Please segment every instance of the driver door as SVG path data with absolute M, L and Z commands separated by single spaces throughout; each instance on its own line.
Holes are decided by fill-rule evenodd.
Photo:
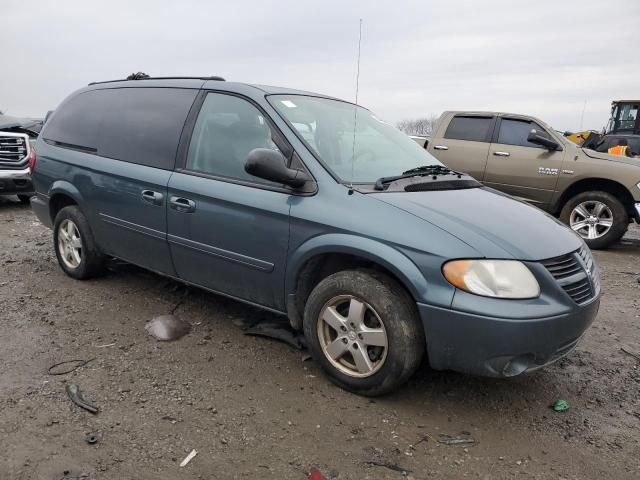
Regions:
M 550 205 L 560 174 L 565 153 L 565 149 L 550 151 L 540 145 L 531 143 L 526 139 L 533 128 L 541 135 L 553 138 L 545 129 L 530 119 L 511 117 L 500 117 L 489 150 L 484 182 L 486 185 L 531 203 L 544 209 Z
M 279 150 L 288 156 L 291 147 L 285 144 L 266 115 L 257 107 L 242 97 L 218 92 L 209 92 L 204 99 L 192 133 L 187 155 L 169 181 L 167 219 L 169 244 L 175 268 L 180 278 L 211 290 L 284 312 L 284 278 L 289 237 L 289 215 L 291 194 L 282 186 L 250 175 L 243 169 L 248 153 L 255 148 L 270 148 Z

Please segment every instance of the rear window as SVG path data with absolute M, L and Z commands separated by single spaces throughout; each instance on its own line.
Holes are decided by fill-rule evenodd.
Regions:
M 455 116 L 451 121 L 445 133 L 444 137 L 448 139 L 453 139 L 482 142 L 488 142 L 493 118 L 491 117 L 481 117 L 475 116 L 471 117 L 459 116 Z
M 165 88 L 118 88 L 88 91 L 77 96 L 64 103 L 47 124 L 44 139 L 55 141 L 67 146 L 91 150 L 104 157 L 165 169 L 173 169 L 178 142 L 189 110 L 197 94 L 197 90 Z

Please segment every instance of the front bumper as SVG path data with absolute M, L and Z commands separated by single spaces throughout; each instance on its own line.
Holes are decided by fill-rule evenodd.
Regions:
M 34 194 L 34 191 L 29 170 L 28 168 L 18 170 L 0 170 L 0 195 L 30 195 Z
M 599 307 L 599 295 L 594 300 L 567 313 L 555 316 L 527 319 L 513 319 L 490 317 L 441 308 L 419 303 L 418 307 L 425 331 L 430 366 L 437 370 L 453 370 L 465 373 L 494 377 L 508 377 L 540 368 L 561 358 L 573 350 L 583 334 L 596 317 Z

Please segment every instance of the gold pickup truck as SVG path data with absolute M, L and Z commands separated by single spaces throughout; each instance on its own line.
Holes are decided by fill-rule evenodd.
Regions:
M 640 222 L 640 159 L 626 158 L 581 148 L 538 119 L 531 116 L 492 112 L 447 111 L 442 114 L 431 138 L 413 138 L 449 168 L 470 174 L 487 186 L 533 204 L 559 218 L 581 236 L 592 249 L 606 248 L 624 235 L 631 221 Z M 491 215 L 491 212 L 478 212 L 478 215 Z

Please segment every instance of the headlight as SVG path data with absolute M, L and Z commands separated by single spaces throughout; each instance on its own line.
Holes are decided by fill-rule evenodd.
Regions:
M 443 274 L 448 281 L 459 289 L 478 295 L 498 298 L 519 299 L 534 298 L 540 296 L 540 286 L 531 272 L 522 262 L 507 260 L 455 260 L 446 263 L 443 267 Z

